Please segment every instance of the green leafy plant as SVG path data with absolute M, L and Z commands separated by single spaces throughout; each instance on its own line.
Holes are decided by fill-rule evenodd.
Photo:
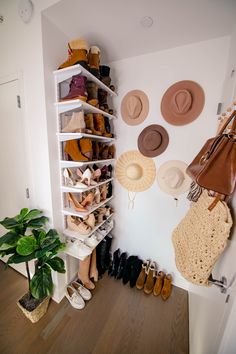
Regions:
M 65 245 L 60 240 L 57 232 L 55 229 L 45 230 L 45 225 L 48 220 L 48 218 L 42 215 L 41 211 L 37 209 L 30 210 L 24 207 L 17 216 L 11 218 L 7 217 L 3 220 L 0 223 L 8 232 L 0 238 L 0 257 L 9 256 L 6 265 L 13 264 L 17 264 L 25 262 L 29 285 L 29 291 L 30 297 L 40 300 L 48 296 L 52 295 L 53 289 L 52 270 L 56 271 L 60 273 L 65 273 L 64 261 L 56 255 L 65 249 Z M 35 259 L 35 272 L 32 278 L 30 277 L 29 266 L 28 262 Z

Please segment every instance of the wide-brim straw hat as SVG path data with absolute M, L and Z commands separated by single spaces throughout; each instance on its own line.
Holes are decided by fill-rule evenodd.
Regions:
M 145 120 L 148 114 L 149 110 L 149 101 L 147 96 L 143 91 L 139 90 L 133 90 L 129 92 L 123 97 L 121 104 L 121 112 L 122 118 L 127 124 L 132 126 L 140 124 Z
M 172 196 L 176 197 L 188 191 L 190 187 L 191 182 L 192 182 L 191 178 L 187 175 L 186 171 L 187 165 L 185 162 L 177 160 L 170 160 L 161 165 L 157 172 L 157 180 L 161 190 L 168 194 L 172 195 Z
M 143 129 L 138 138 L 138 148 L 139 150 L 144 156 L 149 157 L 154 157 L 159 155 L 165 151 L 168 145 L 169 141 L 169 137 L 167 132 L 165 128 L 159 125 L 153 124 Z
M 205 97 L 204 92 L 201 86 L 197 83 L 193 81 L 187 80 L 177 82 L 168 88 L 164 94 L 161 103 L 161 111 L 164 118 L 167 122 L 173 125 L 184 125 L 192 122 L 199 116 L 203 109 L 205 101 Z
M 140 192 L 145 190 L 149 188 L 153 183 L 155 179 L 156 174 L 156 170 L 155 165 L 152 159 L 143 156 L 140 152 L 135 150 L 136 151 L 128 151 L 122 154 L 117 161 L 115 168 L 115 172 L 117 179 L 122 186 L 129 191 L 134 192 Z

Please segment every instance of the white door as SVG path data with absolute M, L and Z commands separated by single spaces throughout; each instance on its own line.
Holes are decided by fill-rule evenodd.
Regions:
M 0 197 L 0 220 L 7 216 L 15 216 L 21 208 L 29 206 L 29 200 L 27 197 L 27 191 L 29 178 L 28 165 L 28 160 L 26 154 L 25 128 L 20 100 L 19 85 L 19 79 L 13 79 L 9 81 L 0 80 L 0 147 Z M 21 265 L 12 266 L 21 273 L 25 274 L 25 267 L 24 264 Z M 0 236 L 4 233 L 4 228 L 0 226 Z

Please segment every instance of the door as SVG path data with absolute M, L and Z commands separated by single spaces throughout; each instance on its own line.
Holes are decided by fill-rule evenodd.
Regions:
M 0 166 L 0 220 L 7 216 L 15 216 L 21 208 L 29 206 L 29 200 L 27 195 L 27 191 L 29 178 L 28 160 L 26 154 L 26 149 L 25 128 L 21 105 L 19 89 L 19 80 L 11 78 L 11 79 L 5 81 L 0 79 L 0 120 L 1 124 L 0 133 L 0 142 L 1 146 L 0 151 Z M 22 265 L 14 265 L 13 268 L 25 275 L 25 267 L 23 263 Z M 0 236 L 4 233 L 4 228 L 0 226 Z

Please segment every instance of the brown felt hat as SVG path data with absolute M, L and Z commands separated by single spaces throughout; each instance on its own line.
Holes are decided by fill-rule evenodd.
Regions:
M 164 118 L 167 122 L 173 125 L 184 125 L 192 122 L 199 116 L 203 109 L 205 101 L 205 97 L 204 92 L 201 86 L 197 83 L 193 81 L 185 80 L 184 81 L 180 81 L 170 86 L 164 94 L 161 103 L 161 111 Z
M 146 118 L 148 114 L 149 110 L 149 101 L 147 96 L 143 91 L 139 90 L 133 90 L 129 92 L 123 97 L 121 104 L 121 111 L 122 119 L 129 125 L 137 125 L 142 123 Z
M 159 155 L 165 151 L 168 145 L 169 141 L 169 137 L 167 132 L 165 128 L 159 125 L 157 125 L 153 124 L 145 128 L 140 134 L 138 138 L 138 146 L 139 150 L 144 156 L 149 157 L 154 157 Z

